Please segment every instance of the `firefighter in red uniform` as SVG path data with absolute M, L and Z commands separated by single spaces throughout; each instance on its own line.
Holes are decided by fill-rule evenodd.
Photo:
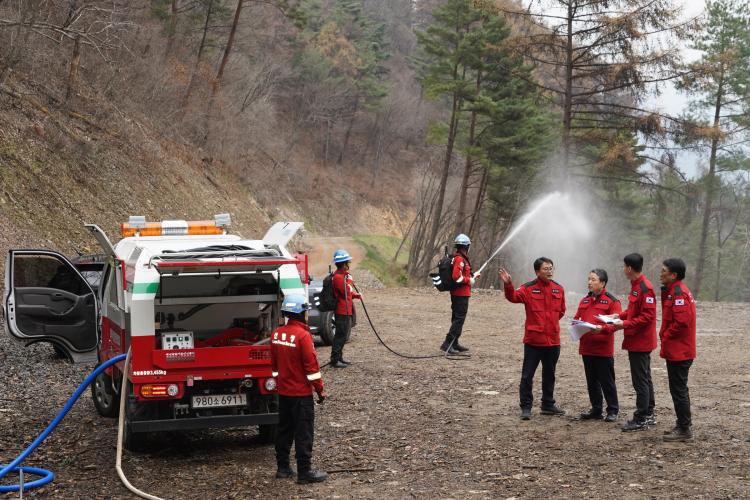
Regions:
M 662 286 L 662 322 L 659 334 L 661 345 L 660 356 L 666 360 L 669 385 L 676 416 L 676 426 L 664 435 L 664 441 L 688 441 L 693 439 L 690 402 L 688 384 L 688 373 L 696 354 L 696 308 L 695 301 L 690 291 L 683 282 L 686 269 L 685 263 L 679 258 L 668 258 L 663 263 L 660 276 Z
M 649 425 L 655 425 L 656 421 L 654 412 L 655 404 L 653 384 L 650 370 L 651 352 L 657 347 L 656 330 L 656 299 L 652 283 L 642 274 L 643 258 L 639 253 L 631 253 L 624 257 L 624 273 L 631 283 L 627 309 L 615 317 L 615 330 L 624 329 L 622 348 L 628 352 L 632 384 L 636 394 L 636 409 L 631 420 L 627 421 L 621 429 L 626 432 L 646 429 Z
M 297 483 L 302 484 L 326 481 L 327 473 L 311 469 L 311 464 L 314 433 L 314 411 L 313 390 L 317 393 L 319 403 L 323 402 L 326 396 L 312 337 L 307 326 L 307 311 L 309 307 L 305 297 L 301 295 L 291 295 L 284 298 L 281 308 L 282 314 L 288 318 L 287 324 L 276 329 L 271 335 L 271 349 L 273 373 L 277 380 L 277 391 L 279 395 L 279 420 L 276 444 L 277 478 L 289 478 L 294 476 L 295 472 L 290 466 L 290 452 L 293 441 L 295 445 L 295 452 L 298 470 Z
M 596 325 L 597 328 L 581 336 L 578 353 L 582 355 L 591 409 L 580 415 L 580 420 L 599 420 L 603 418 L 603 396 L 607 403 L 605 421 L 612 422 L 617 420 L 619 408 L 615 379 L 614 360 L 614 327 L 603 322 L 597 316 L 602 315 L 607 316 L 620 313 L 621 307 L 619 300 L 613 295 L 606 291 L 608 276 L 604 269 L 594 269 L 589 273 L 588 284 L 589 294 L 582 299 L 575 314 L 574 318 Z
M 440 349 L 448 354 L 456 354 L 470 350 L 459 343 L 459 339 L 467 315 L 471 289 L 480 275 L 472 273 L 468 254 L 471 242 L 468 236 L 460 233 L 454 240 L 455 252 L 452 263 L 452 278 L 457 286 L 451 290 L 451 325 L 444 341 Z
M 334 253 L 333 260 L 337 268 L 333 274 L 332 281 L 333 292 L 336 299 L 335 318 L 334 323 L 335 333 L 332 345 L 330 365 L 334 368 L 346 368 L 350 363 L 343 358 L 343 349 L 352 327 L 354 312 L 353 299 L 361 299 L 361 295 L 354 290 L 354 282 L 349 272 L 351 257 L 346 250 L 340 249 Z
M 542 365 L 542 396 L 541 413 L 545 415 L 564 415 L 565 411 L 557 406 L 554 399 L 555 371 L 560 352 L 559 320 L 564 316 L 566 309 L 563 286 L 552 280 L 554 269 L 553 260 L 545 257 L 540 257 L 534 261 L 534 268 L 537 278 L 514 289 L 511 276 L 505 269 L 501 268 L 499 275 L 504 284 L 505 297 L 511 302 L 525 304 L 526 316 L 524 339 L 524 357 L 519 388 L 521 415 L 522 420 L 530 419 L 533 400 L 533 378 L 540 361 Z

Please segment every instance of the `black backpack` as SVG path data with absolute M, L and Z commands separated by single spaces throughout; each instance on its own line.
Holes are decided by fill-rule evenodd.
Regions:
M 457 288 L 458 284 L 454 281 L 452 276 L 453 266 L 453 256 L 449 255 L 447 247 L 446 246 L 444 255 L 440 260 L 437 266 L 438 272 L 429 275 L 432 280 L 433 284 L 437 290 L 442 292 L 451 291 Z
M 336 299 L 334 295 L 332 280 L 333 274 L 329 273 L 327 277 L 323 281 L 322 291 L 318 295 L 319 303 L 317 306 L 320 311 L 333 311 L 336 307 Z

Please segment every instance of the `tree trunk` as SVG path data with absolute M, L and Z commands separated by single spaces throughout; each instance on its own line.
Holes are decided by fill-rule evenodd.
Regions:
M 203 53 L 205 49 L 208 29 L 213 7 L 213 0 L 210 0 L 207 6 L 205 21 L 204 23 L 202 36 L 197 56 L 186 92 L 183 98 L 181 106 L 183 109 L 183 116 L 186 107 L 189 102 L 192 92 L 194 91 L 195 83 L 202 59 Z
M 469 228 L 469 234 L 476 235 L 475 229 L 478 233 L 480 215 L 488 181 L 488 169 L 485 165 L 482 170 L 482 176 L 477 197 L 475 201 L 474 210 L 471 217 L 471 222 Z
M 346 131 L 343 143 L 337 162 L 339 165 L 342 164 L 345 150 L 346 150 L 355 121 L 359 103 L 359 98 L 360 97 L 356 96 L 352 116 Z
M 572 117 L 572 93 L 573 71 L 573 53 L 574 49 L 573 38 L 573 19 L 574 15 L 573 2 L 568 2 L 567 23 L 567 37 L 565 51 L 566 55 L 565 72 L 565 86 L 563 108 L 563 127 L 562 136 L 563 156 L 561 180 L 565 185 L 567 182 L 570 161 L 571 139 Z
M 65 104 L 67 105 L 72 95 L 75 91 L 77 86 L 77 79 L 80 62 L 80 37 L 75 37 L 74 42 L 73 51 L 70 63 L 68 79 L 67 80 L 67 87 L 65 97 Z
M 720 300 L 721 278 L 720 280 L 721 274 L 722 248 L 723 247 L 719 246 L 717 252 L 716 272 L 714 300 L 717 302 Z
M 214 92 L 221 84 L 221 82 L 228 59 L 232 50 L 235 36 L 244 0 L 238 0 L 234 16 L 232 25 L 227 42 L 217 74 L 214 80 Z
M 472 168 L 472 161 L 471 148 L 474 146 L 477 112 L 472 110 L 470 121 L 468 144 L 469 151 L 467 153 L 459 196 L 459 202 L 456 216 L 455 231 L 457 234 L 465 230 L 464 226 L 466 217 L 466 208 L 468 193 L 468 186 Z M 478 96 L 480 90 L 482 73 L 478 70 L 476 81 L 476 92 Z
M 168 28 L 167 29 L 167 39 L 164 56 L 164 60 L 168 59 L 172 52 L 175 38 L 176 34 L 177 18 L 177 6 L 178 0 L 171 0 L 171 10 Z
M 693 289 L 696 299 L 699 295 L 705 269 L 707 249 L 708 235 L 713 206 L 714 186 L 716 175 L 717 152 L 720 140 L 716 134 L 712 139 L 709 163 L 709 170 L 706 176 L 705 189 L 705 203 L 700 236 L 698 258 L 696 268 L 695 281 Z M 719 77 L 717 92 L 715 103 L 715 114 L 713 124 L 715 131 L 719 131 L 722 106 L 723 92 L 723 70 Z
M 432 224 L 426 246 L 428 252 L 431 252 L 435 246 L 438 233 L 443 212 L 443 207 L 447 185 L 454 146 L 458 128 L 459 112 L 461 105 L 461 99 L 457 92 L 454 91 L 450 120 L 444 163 L 440 183 L 438 190 L 438 195 L 434 209 Z M 453 81 L 457 81 L 458 75 L 459 63 L 456 61 L 453 71 Z

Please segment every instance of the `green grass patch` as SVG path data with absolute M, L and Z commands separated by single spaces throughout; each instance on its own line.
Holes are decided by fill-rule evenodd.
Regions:
M 393 258 L 396 253 L 401 242 L 401 238 L 391 236 L 373 235 L 356 235 L 353 239 L 366 250 L 365 259 L 359 265 L 373 273 L 377 278 L 387 286 L 402 286 L 407 284 L 406 266 L 409 252 L 408 241 L 404 246 L 399 254 L 398 258 L 394 263 Z

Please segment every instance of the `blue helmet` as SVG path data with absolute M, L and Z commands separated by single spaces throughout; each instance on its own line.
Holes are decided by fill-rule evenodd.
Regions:
M 281 307 L 281 311 L 284 312 L 296 314 L 300 314 L 305 311 L 310 309 L 310 305 L 308 304 L 307 300 L 303 295 L 299 294 L 291 294 L 284 297 Z
M 339 249 L 337 250 L 336 250 L 333 256 L 333 262 L 337 264 L 340 263 L 348 262 L 352 260 L 351 257 L 347 251 L 343 249 Z
M 466 235 L 462 233 L 455 237 L 454 244 L 458 246 L 468 246 L 472 243 L 471 242 L 470 238 Z

